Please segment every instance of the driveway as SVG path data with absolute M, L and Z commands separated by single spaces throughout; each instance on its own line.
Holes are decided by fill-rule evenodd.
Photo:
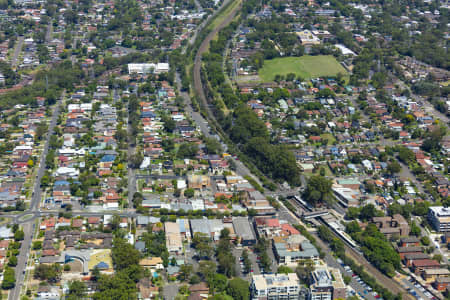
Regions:
M 165 285 L 163 288 L 163 296 L 165 300 L 173 300 L 177 296 L 180 285 L 181 284 L 176 283 L 172 283 L 172 284 Z

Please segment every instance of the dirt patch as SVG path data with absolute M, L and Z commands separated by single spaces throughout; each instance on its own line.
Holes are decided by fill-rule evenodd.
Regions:
M 83 270 L 82 263 L 78 260 L 74 260 L 68 263 L 68 264 L 71 268 L 70 273 L 81 273 Z
M 259 82 L 260 82 L 260 79 L 258 75 L 247 75 L 245 76 L 238 76 L 236 81 L 239 83 Z

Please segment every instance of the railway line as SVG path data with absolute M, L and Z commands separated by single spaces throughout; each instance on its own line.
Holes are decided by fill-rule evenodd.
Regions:
M 344 244 L 346 254 L 358 264 L 364 267 L 365 271 L 375 278 L 379 284 L 386 288 L 395 294 L 402 294 L 403 299 L 408 299 L 415 300 L 415 298 L 408 294 L 407 290 L 393 279 L 388 277 L 382 273 L 371 264 L 366 259 L 363 254 L 360 250 L 359 247 L 343 235 L 340 233 L 327 222 L 325 222 L 321 216 L 320 216 L 315 219 L 318 224 L 327 226 L 331 231 L 335 237 L 339 238 Z M 312 208 L 307 205 L 303 205 L 302 202 L 305 202 L 299 197 L 295 195 L 292 199 L 295 199 L 295 201 L 290 202 L 297 207 L 300 207 L 304 212 L 307 211 L 311 212 Z M 312 233 L 315 238 L 321 241 L 320 237 L 316 233 Z M 302 218 L 303 212 L 301 216 L 298 212 L 293 212 L 297 217 Z

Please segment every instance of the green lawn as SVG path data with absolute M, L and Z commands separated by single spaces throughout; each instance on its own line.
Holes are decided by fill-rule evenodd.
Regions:
M 228 16 L 233 10 L 235 7 L 241 3 L 241 0 L 237 0 L 239 1 L 234 1 L 229 4 L 228 5 L 225 9 L 222 9 L 212 22 L 208 25 L 208 30 L 212 30 L 221 24 Z
M 328 133 L 323 133 L 325 134 L 320 135 L 322 139 L 327 139 L 328 141 L 328 145 L 332 145 L 336 140 L 333 135 Z
M 291 57 L 277 58 L 270 60 L 265 60 L 263 68 L 259 72 L 260 79 L 264 82 L 274 81 L 275 75 L 286 75 L 290 73 L 294 73 L 298 76 L 300 76 L 304 79 L 308 79 L 326 76 L 336 76 L 340 71 L 343 75 L 347 75 L 346 71 L 332 55 L 323 55 L 319 56 L 313 56 Z

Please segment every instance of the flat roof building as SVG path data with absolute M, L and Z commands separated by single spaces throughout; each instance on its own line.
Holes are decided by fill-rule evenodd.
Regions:
M 330 268 L 320 268 L 315 270 L 311 275 L 313 283 L 310 287 L 310 300 L 320 300 L 345 299 L 346 297 L 346 286 L 338 269 Z
M 450 208 L 446 208 L 442 206 L 436 206 L 434 207 L 430 207 L 428 213 L 428 219 L 435 230 L 439 232 L 445 232 L 450 231 Z
M 166 242 L 166 246 L 168 251 L 171 252 L 177 252 L 175 253 L 181 252 L 183 247 L 179 224 L 178 224 L 174 222 L 167 222 L 163 225 L 165 226 Z
M 236 217 L 232 219 L 234 231 L 236 235 L 240 240 L 240 244 L 247 246 L 254 245 L 256 242 L 256 238 L 254 233 L 250 225 L 248 218 L 244 217 Z
M 206 235 L 215 240 L 219 240 L 221 230 L 225 228 L 222 220 L 216 219 L 191 219 L 190 222 L 192 237 L 194 237 L 196 232 L 197 233 L 201 233 Z
M 304 237 L 300 235 L 293 235 L 286 237 L 273 237 L 273 248 L 275 256 L 279 265 L 284 265 L 293 267 L 297 266 L 298 262 L 307 259 L 316 260 L 319 258 L 319 254 L 316 248 Z
M 298 300 L 300 297 L 300 282 L 298 277 L 296 273 L 290 273 L 288 274 L 275 274 L 253 275 L 251 284 L 250 288 L 251 292 L 251 299 L 254 300 Z

